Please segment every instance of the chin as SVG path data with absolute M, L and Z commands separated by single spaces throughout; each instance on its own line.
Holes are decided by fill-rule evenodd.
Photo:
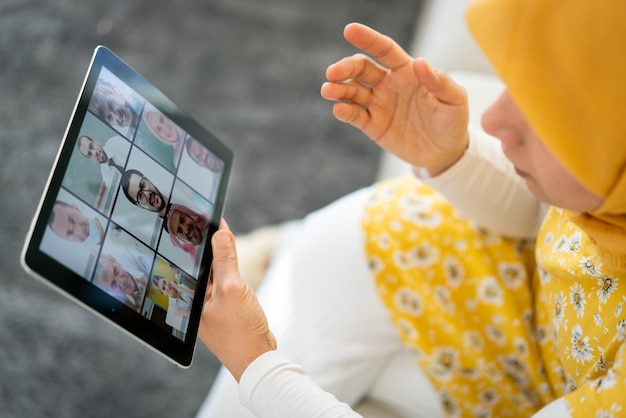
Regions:
M 570 210 L 575 211 L 582 211 L 574 206 L 577 205 L 572 205 L 554 198 L 554 196 L 548 195 L 545 193 L 540 193 L 542 192 L 536 193 L 531 190 L 532 195 L 543 203 L 552 206 L 562 209 Z
M 194 237 L 194 241 L 195 241 L 194 245 L 200 245 L 202 242 L 203 238 L 204 238 L 202 233 L 199 230 L 197 236 Z

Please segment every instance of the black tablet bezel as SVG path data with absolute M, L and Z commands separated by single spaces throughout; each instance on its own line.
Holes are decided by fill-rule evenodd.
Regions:
M 182 367 L 189 367 L 192 362 L 204 296 L 208 282 L 212 257 L 210 238 L 218 228 L 222 216 L 233 159 L 232 151 L 210 132 L 204 128 L 160 91 L 107 48 L 99 45 L 95 50 L 90 66 L 43 195 L 26 241 L 22 255 L 22 264 L 27 271 L 93 312 L 109 321 Z M 41 251 L 40 247 L 54 203 L 61 189 L 64 176 L 86 115 L 94 87 L 103 66 L 134 90 L 150 104 L 216 155 L 224 164 L 215 198 L 213 213 L 209 223 L 206 243 L 200 265 L 194 297 L 185 340 L 169 335 L 152 322 L 93 284 L 87 281 L 47 254 Z

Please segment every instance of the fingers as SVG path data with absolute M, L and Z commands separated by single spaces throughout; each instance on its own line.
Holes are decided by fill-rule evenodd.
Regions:
M 466 101 L 466 92 L 463 88 L 453 81 L 447 73 L 432 68 L 426 60 L 422 58 L 416 58 L 413 63 L 413 68 L 416 76 L 421 84 L 441 102 L 452 105 L 463 105 Z
M 366 109 L 365 109 L 360 106 L 347 103 L 340 102 L 333 105 L 333 115 L 340 121 L 351 124 L 359 129 L 363 128 L 369 118 L 369 116 Z
M 357 79 L 361 82 L 366 84 L 373 85 L 377 84 L 387 73 L 387 69 L 378 64 L 370 58 L 362 54 L 356 54 L 352 56 L 344 58 L 333 64 L 328 67 L 326 73 L 326 78 L 330 81 L 341 81 L 351 79 Z
M 374 57 L 383 65 L 391 69 L 395 69 L 407 64 L 411 58 L 397 43 L 387 36 L 380 33 L 364 25 L 357 23 L 351 23 L 344 28 L 344 38 L 353 45 Z
M 371 89 L 358 82 L 352 80 L 339 83 L 334 83 L 328 82 L 323 84 L 321 88 L 321 96 L 327 100 L 338 101 L 344 101 L 353 103 L 367 107 L 372 98 L 372 93 Z
M 392 39 L 364 25 L 356 23 L 350 23 L 344 30 L 344 36 L 348 42 L 360 49 L 380 62 L 380 65 L 364 54 L 357 54 L 352 57 L 345 58 L 328 67 L 326 76 L 329 81 L 338 81 L 350 79 L 356 79 L 367 84 L 374 85 L 387 74 L 388 69 L 394 70 L 411 62 L 411 57 Z

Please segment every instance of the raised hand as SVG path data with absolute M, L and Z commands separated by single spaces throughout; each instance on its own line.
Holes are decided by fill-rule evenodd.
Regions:
M 383 148 L 415 166 L 427 168 L 432 176 L 443 171 L 461 157 L 468 144 L 468 114 L 467 97 L 464 89 L 452 81 L 448 74 L 432 69 L 426 61 L 420 58 L 413 59 L 392 39 L 364 25 L 353 23 L 345 27 L 344 36 L 347 41 L 369 55 L 359 54 L 344 58 L 328 67 L 326 74 L 328 80 L 321 88 L 322 97 L 336 102 L 333 107 L 333 114 L 339 120 L 350 124 L 360 129 Z

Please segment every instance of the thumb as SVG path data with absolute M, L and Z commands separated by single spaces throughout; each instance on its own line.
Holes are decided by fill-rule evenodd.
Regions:
M 238 261 L 234 237 L 231 231 L 226 227 L 222 226 L 212 237 L 213 260 L 213 280 L 221 281 L 233 278 L 237 278 L 239 274 L 238 269 Z

